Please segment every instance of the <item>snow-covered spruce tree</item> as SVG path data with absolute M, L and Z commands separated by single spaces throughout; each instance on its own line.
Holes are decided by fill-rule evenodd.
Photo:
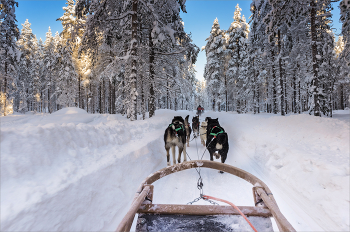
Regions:
M 338 59 L 339 64 L 341 64 L 341 68 L 339 77 L 339 81 L 337 81 L 337 86 L 339 86 L 338 90 L 339 94 L 339 109 L 344 109 L 346 105 L 348 108 L 350 104 L 350 66 L 350 5 L 349 1 L 342 0 L 339 6 L 341 15 L 340 19 L 342 23 L 342 32 L 344 44 L 344 47 Z
M 184 5 L 179 4 L 175 1 L 166 1 L 167 7 L 168 10 L 164 11 L 162 10 L 158 13 L 164 26 L 157 22 L 153 23 L 152 30 L 149 36 L 150 60 L 149 64 L 150 70 L 150 83 L 158 83 L 162 84 L 161 76 L 156 74 L 162 73 L 160 69 L 159 73 L 156 70 L 162 67 L 167 63 L 173 68 L 169 69 L 165 68 L 166 74 L 167 77 L 172 76 L 177 79 L 170 85 L 175 90 L 167 89 L 167 99 L 169 96 L 169 92 L 171 92 L 177 96 L 180 96 L 180 99 L 174 101 L 174 105 L 182 107 L 185 106 L 190 106 L 193 98 L 194 89 L 192 75 L 190 71 L 196 61 L 199 50 L 192 42 L 191 37 L 184 30 L 184 25 L 179 14 L 180 8 L 184 10 Z M 163 9 L 164 6 L 159 5 L 154 9 Z M 152 93 L 150 92 L 150 106 L 152 105 L 151 103 Z M 150 108 L 150 115 L 152 115 L 151 106 Z M 158 0 L 158 4 L 160 3 L 165 4 Z M 177 101 L 182 102 L 179 105 Z M 150 90 L 154 88 L 150 86 Z M 160 96 L 162 95 L 159 91 Z
M 58 108 L 67 107 L 71 107 L 76 105 L 77 91 L 77 81 L 78 83 L 77 73 L 74 66 L 72 58 L 72 50 L 70 50 L 71 47 L 63 43 L 59 43 L 57 48 L 58 52 L 57 58 L 56 65 L 55 69 L 57 69 L 57 76 L 55 90 L 55 94 L 57 97 L 57 103 L 60 107 Z
M 38 43 L 38 41 L 35 35 L 32 41 L 33 47 L 32 52 L 33 50 L 32 59 L 32 74 L 31 72 L 33 79 L 32 78 L 33 88 L 33 109 L 35 112 L 40 111 L 42 111 L 41 106 L 41 93 L 42 89 L 41 80 L 43 65 L 43 46 L 41 38 Z
M 19 49 L 21 52 L 18 75 L 18 84 L 17 93 L 18 99 L 16 99 L 16 109 L 20 112 L 24 113 L 28 111 L 32 111 L 35 104 L 34 89 L 33 82 L 35 74 L 35 70 L 36 66 L 34 62 L 35 58 L 34 58 L 37 48 L 37 43 L 36 38 L 32 32 L 30 27 L 31 25 L 27 19 L 24 24 L 22 24 L 23 27 L 21 31 L 21 34 L 17 42 Z
M 19 36 L 19 30 L 16 23 L 15 7 L 19 4 L 13 0 L 1 0 L 0 3 L 0 81 L 1 85 L 0 92 L 0 115 L 5 116 L 13 112 L 13 101 L 16 89 L 16 77 L 17 65 L 20 53 L 17 48 L 16 40 Z
M 249 71 L 248 75 L 250 79 L 254 80 L 253 91 L 253 101 L 254 113 L 260 113 L 260 107 L 263 107 L 264 112 L 271 112 L 273 107 L 271 107 L 273 99 L 272 96 L 272 82 L 270 76 L 271 76 L 270 59 L 270 45 L 268 42 L 268 38 L 265 31 L 266 29 L 266 25 L 263 20 L 266 15 L 270 12 L 271 8 L 268 0 L 254 0 L 251 4 L 251 13 L 252 13 L 250 22 L 251 26 L 251 30 L 249 34 L 248 48 L 249 64 Z
M 224 45 L 225 41 L 224 33 L 221 29 L 217 18 L 215 18 L 210 34 L 210 36 L 205 40 L 208 41 L 205 47 L 206 57 L 207 62 L 205 67 L 204 76 L 209 99 L 208 100 L 211 104 L 212 110 L 217 111 L 219 109 L 221 102 L 217 102 L 220 97 L 221 91 L 224 89 L 223 84 L 224 70 L 223 66 L 225 59 L 224 53 L 225 49 Z
M 341 13 L 340 19 L 343 24 L 342 25 L 342 32 L 344 43 L 345 43 L 343 53 L 343 57 L 345 57 L 347 64 L 347 65 L 350 69 L 350 5 L 349 1 L 345 0 L 342 0 L 340 3 L 339 7 L 340 9 L 340 15 Z
M 286 88 L 285 90 L 286 84 L 286 73 L 284 65 L 284 62 L 282 58 L 285 54 L 284 55 L 283 47 L 285 42 L 284 40 L 286 33 L 286 27 L 288 22 L 288 14 L 286 18 L 280 9 L 286 4 L 282 1 L 276 0 L 269 0 L 269 2 L 272 7 L 271 11 L 268 14 L 264 19 L 265 23 L 267 24 L 266 31 L 269 37 L 269 41 L 271 42 L 271 52 L 273 53 L 272 57 L 274 58 L 276 55 L 276 64 L 277 68 L 273 71 L 274 75 L 278 76 L 278 82 L 273 84 L 278 87 L 277 96 L 280 100 L 280 109 L 281 115 L 285 115 L 287 110 L 286 107 Z M 275 114 L 276 110 L 275 108 L 274 112 Z
M 265 21 L 270 24 L 268 28 L 270 31 L 276 32 L 276 30 L 271 30 L 276 27 L 277 31 L 273 36 L 281 37 L 278 34 L 280 27 L 275 26 L 283 24 L 289 27 L 300 17 L 304 20 L 300 26 L 304 26 L 305 32 L 308 36 L 308 40 L 303 43 L 307 43 L 311 51 L 312 66 L 311 73 L 311 78 L 309 81 L 309 94 L 310 98 L 309 103 L 309 112 L 317 116 L 321 116 L 321 107 L 320 95 L 322 95 L 323 89 L 323 84 L 320 80 L 320 66 L 322 62 L 321 50 L 325 42 L 322 40 L 328 32 L 329 28 L 328 24 L 331 20 L 330 6 L 331 0 L 325 0 L 319 1 L 313 0 L 281 1 L 268 0 L 272 6 L 272 10 L 269 16 L 265 17 Z M 280 48 L 278 44 L 278 52 Z
M 83 89 L 84 87 L 91 86 L 91 81 L 86 79 L 88 75 L 84 75 L 90 68 L 91 64 L 89 57 L 85 54 L 81 54 L 79 57 L 79 50 L 81 38 L 84 32 L 84 27 L 86 16 L 82 14 L 82 17 L 78 19 L 75 13 L 75 8 L 76 6 L 74 0 L 67 0 L 66 5 L 68 6 L 64 7 L 63 6 L 64 14 L 55 21 L 61 21 L 63 29 L 61 33 L 62 43 L 60 51 L 64 50 L 66 55 L 71 54 L 71 61 L 68 62 L 73 62 L 74 70 L 71 69 L 69 63 L 65 64 L 69 66 L 69 71 L 77 73 L 72 76 L 72 83 L 76 83 L 74 92 L 77 92 L 77 98 L 76 105 L 82 109 L 84 105 L 88 106 L 88 103 L 84 104 L 84 99 L 85 99 L 82 95 L 83 92 L 87 93 L 89 92 L 85 87 L 85 92 Z M 79 80 L 74 80 L 77 76 Z M 70 92 L 74 90 L 72 88 Z M 89 111 L 88 107 L 86 111 Z M 89 82 L 89 85 L 86 84 Z
M 44 65 L 43 70 L 43 74 L 41 82 L 43 86 L 43 97 L 45 113 L 46 112 L 52 113 L 54 108 L 52 100 L 53 100 L 52 95 L 53 97 L 54 89 L 54 75 L 56 58 L 57 54 L 55 51 L 56 50 L 55 45 L 54 37 L 53 37 L 51 32 L 51 28 L 49 26 L 49 30 L 46 34 L 46 39 L 44 45 L 44 51 L 43 58 Z
M 286 70 L 287 80 L 289 80 L 289 84 L 290 88 L 285 89 L 290 90 L 288 93 L 291 108 L 290 110 L 294 113 L 300 113 L 306 109 L 307 109 L 306 101 L 308 98 L 307 92 L 306 83 L 311 72 L 312 67 L 311 54 L 311 50 L 307 42 L 305 42 L 309 40 L 308 34 L 304 25 L 305 17 L 299 17 L 291 23 L 289 28 L 288 35 L 288 46 L 292 46 L 289 52 L 289 57 L 287 60 Z
M 246 112 L 248 109 L 247 103 L 250 99 L 248 98 L 252 95 L 254 82 L 249 78 L 248 73 L 248 67 L 249 63 L 248 58 L 248 43 L 249 26 L 246 22 L 244 17 L 245 16 L 241 17 L 241 9 L 237 3 L 236 9 L 234 13 L 234 20 L 231 24 L 228 30 L 229 36 L 227 47 L 230 56 L 228 64 L 228 69 L 226 73 L 228 85 L 233 91 L 230 95 L 233 105 L 235 102 L 235 108 L 238 113 Z

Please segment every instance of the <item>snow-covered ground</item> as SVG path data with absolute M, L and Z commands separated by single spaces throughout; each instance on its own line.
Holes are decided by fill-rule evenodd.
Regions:
M 166 162 L 163 135 L 173 116 L 180 115 L 184 117 L 188 114 L 194 117 L 194 112 L 182 111 L 158 110 L 154 118 L 132 122 L 120 115 L 108 115 L 88 114 L 83 110 L 75 108 L 67 108 L 52 114 L 17 114 L 1 118 L 1 231 L 114 231 L 128 209 L 137 187 L 148 175 L 166 166 Z M 306 115 L 290 115 L 285 117 L 269 114 L 240 114 L 220 112 L 207 112 L 200 118 L 202 122 L 206 116 L 217 117 L 229 136 L 230 149 L 226 163 L 243 169 L 257 176 L 270 187 L 283 214 L 298 231 L 349 231 L 349 195 L 350 191 L 349 154 L 350 114 L 348 110 L 335 112 L 334 118 L 322 118 Z M 231 201 L 237 205 L 253 206 L 253 199 L 250 184 L 234 176 L 227 174 L 221 174 L 214 170 L 202 169 L 204 193 Z M 192 169 L 165 177 L 155 183 L 154 203 L 172 203 L 185 204 L 200 196 L 196 184 L 199 175 Z M 198 139 L 194 139 L 187 150 L 192 159 L 199 159 L 205 150 Z M 203 159 L 209 159 L 209 155 L 206 151 Z M 197 204 L 208 204 L 200 200 Z

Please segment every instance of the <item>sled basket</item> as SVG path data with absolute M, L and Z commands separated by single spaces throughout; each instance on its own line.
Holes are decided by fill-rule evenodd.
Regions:
M 116 231 L 130 231 L 136 212 L 138 215 L 136 231 L 244 231 L 251 230 L 250 226 L 244 220 L 237 210 L 230 206 L 216 205 L 188 205 L 166 204 L 152 204 L 154 187 L 152 183 L 163 177 L 173 173 L 197 167 L 214 169 L 226 172 L 239 177 L 253 184 L 253 197 L 255 205 L 259 204 L 259 207 L 249 206 L 238 206 L 238 207 L 258 231 L 273 231 L 271 217 L 275 219 L 277 225 L 280 231 L 296 231 L 280 211 L 274 198 L 270 190 L 265 183 L 253 175 L 241 169 L 229 165 L 211 161 L 201 160 L 194 160 L 167 167 L 156 172 L 146 178 L 137 191 L 129 210 L 120 223 Z

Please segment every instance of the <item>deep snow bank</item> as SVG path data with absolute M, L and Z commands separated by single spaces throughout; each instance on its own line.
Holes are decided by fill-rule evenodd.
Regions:
M 94 231 L 101 230 L 112 221 L 116 214 L 122 212 L 134 195 L 135 187 L 150 173 L 157 169 L 160 162 L 165 162 L 163 151 L 163 144 L 158 142 L 160 136 L 164 131 L 169 122 L 169 117 L 162 116 L 163 111 L 158 111 L 156 117 L 148 120 L 131 122 L 120 115 L 91 115 L 80 109 L 74 108 L 67 108 L 50 115 L 46 114 L 34 115 L 17 115 L 1 118 L 1 230 L 48 231 L 57 230 L 64 231 L 90 230 Z
M 232 141 L 230 145 L 235 149 L 227 161 L 255 174 L 266 182 L 273 191 L 280 191 L 280 195 L 286 195 L 283 197 L 277 195 L 276 200 L 284 213 L 294 207 L 295 214 L 300 210 L 304 212 L 289 219 L 297 230 L 349 231 L 349 187 L 350 181 L 349 174 L 349 147 L 350 139 L 349 116 L 340 115 L 341 120 L 337 119 L 337 111 L 334 118 L 323 118 L 311 116 L 306 114 L 300 115 L 291 115 L 284 117 L 267 114 L 258 115 L 238 115 L 214 113 L 221 121 L 226 122 L 226 126 Z M 242 155 L 250 158 L 246 159 Z M 304 221 L 303 217 L 308 219 Z

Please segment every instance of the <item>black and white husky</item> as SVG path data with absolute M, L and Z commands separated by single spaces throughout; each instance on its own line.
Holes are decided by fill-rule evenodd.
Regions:
M 213 161 L 213 157 L 215 154 L 216 159 L 220 158 L 221 155 L 221 162 L 224 163 L 227 157 L 228 149 L 229 151 L 228 137 L 227 133 L 225 131 L 220 125 L 217 119 L 206 118 L 207 124 L 207 137 L 206 146 L 210 154 L 210 160 Z
M 186 132 L 184 119 L 180 116 L 175 116 L 172 121 L 172 122 L 165 131 L 164 137 L 165 147 L 167 154 L 167 165 L 170 166 L 170 156 L 169 152 L 170 148 L 172 149 L 173 161 L 174 166 L 176 164 L 175 153 L 175 146 L 179 147 L 178 148 L 178 158 L 177 160 L 179 164 L 181 161 L 181 153 L 183 153 L 184 159 L 185 162 L 187 160 L 186 155 Z
M 192 128 L 194 137 L 197 137 L 199 134 L 199 127 L 200 123 L 199 122 L 199 116 L 196 116 L 192 118 Z

